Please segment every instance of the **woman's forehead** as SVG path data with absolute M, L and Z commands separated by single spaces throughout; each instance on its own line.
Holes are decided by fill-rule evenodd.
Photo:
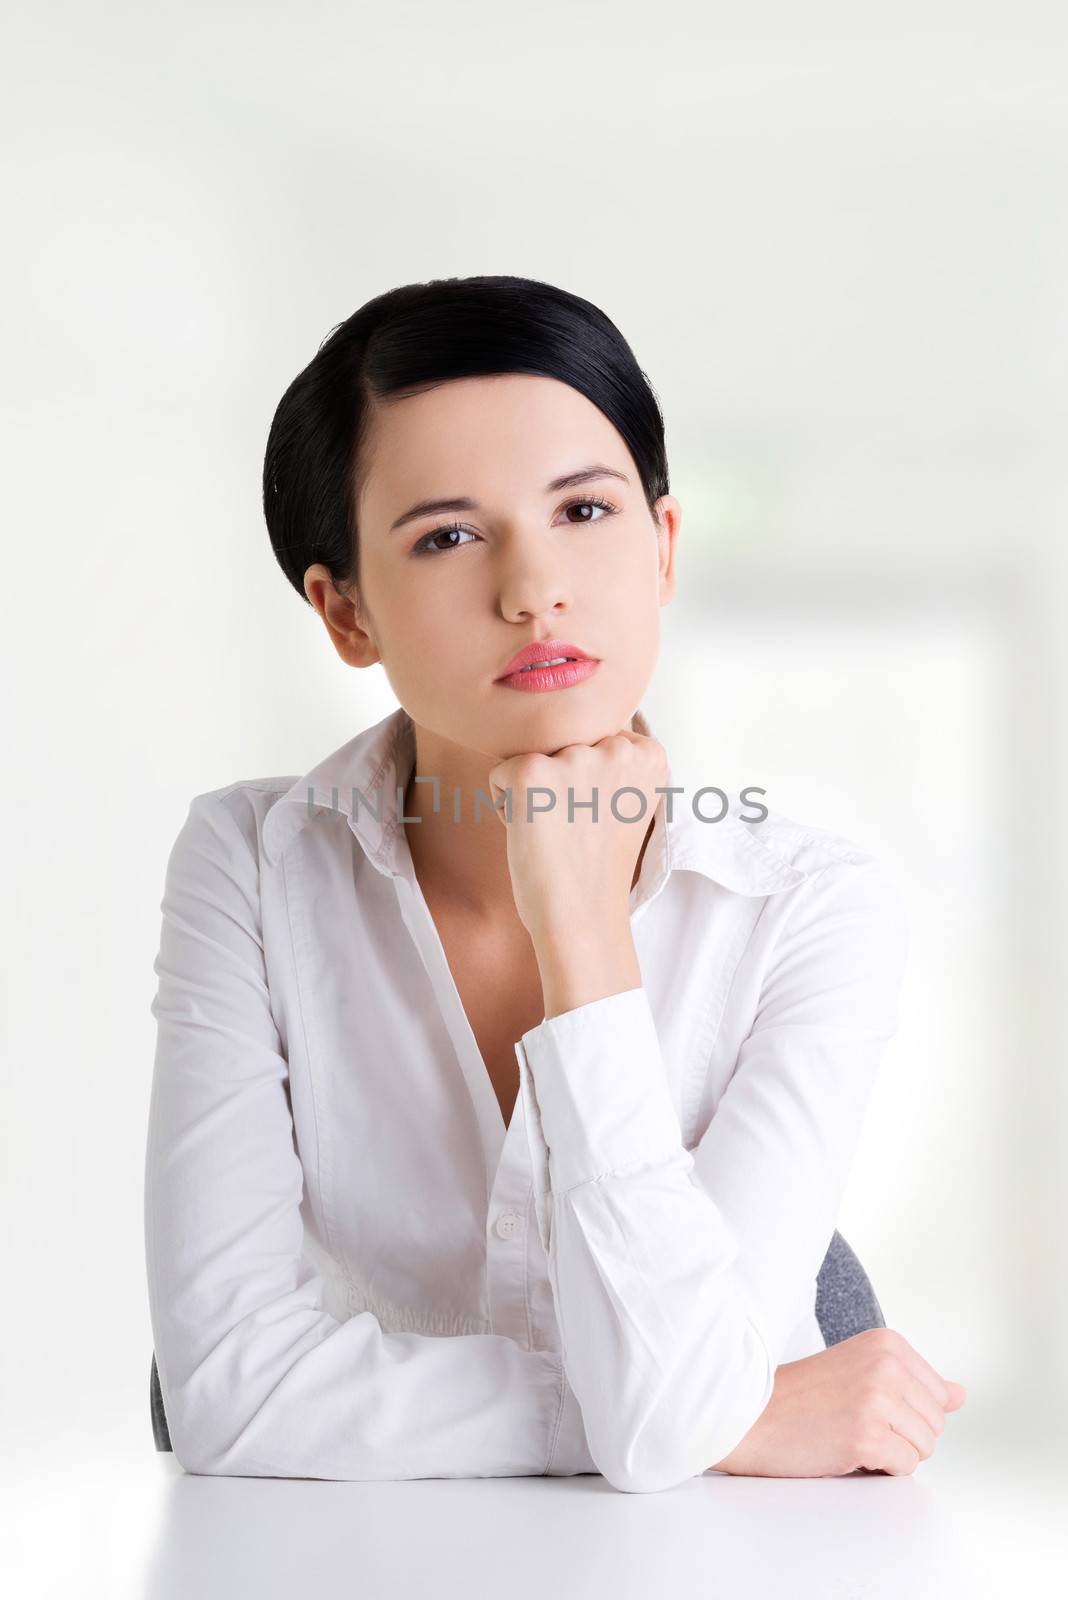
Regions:
M 485 378 L 452 380 L 420 393 L 376 407 L 364 440 L 361 503 L 365 512 L 392 520 L 413 501 L 448 496 L 477 498 L 495 493 L 543 495 L 554 480 L 595 460 L 632 479 L 634 469 L 626 445 L 612 423 L 584 395 L 557 380 L 508 374 Z

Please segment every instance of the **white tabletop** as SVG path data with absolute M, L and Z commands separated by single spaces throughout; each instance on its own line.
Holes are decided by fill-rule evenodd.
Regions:
M 121 1430 L 93 1450 L 73 1432 L 62 1450 L 38 1450 L 4 1472 L 0 1583 L 20 1600 L 42 1595 L 89 1600 L 245 1600 L 297 1600 L 338 1595 L 445 1600 L 572 1600 L 706 1594 L 737 1600 L 857 1600 L 861 1597 L 950 1597 L 1054 1592 L 1066 1567 L 1066 1481 L 1054 1455 L 1043 1461 L 1030 1446 L 1012 1451 L 963 1427 L 946 1430 L 934 1455 L 909 1477 L 865 1476 L 809 1480 L 737 1478 L 711 1472 L 668 1491 L 645 1495 L 618 1493 L 600 1477 L 425 1480 L 379 1483 L 210 1478 L 185 1474 L 170 1455 L 154 1454 L 145 1417 L 143 1430 Z

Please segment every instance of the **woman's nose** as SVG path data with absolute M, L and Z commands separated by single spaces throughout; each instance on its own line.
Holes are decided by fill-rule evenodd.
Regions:
M 527 554 L 507 561 L 501 571 L 499 579 L 499 602 L 502 616 L 508 621 L 520 621 L 545 615 L 555 615 L 571 609 L 570 585 L 557 560 L 534 560 Z

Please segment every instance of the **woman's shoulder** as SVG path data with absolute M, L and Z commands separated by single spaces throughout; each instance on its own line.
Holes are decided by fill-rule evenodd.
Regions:
M 798 818 L 765 806 L 768 813 L 763 819 L 750 825 L 762 844 L 790 865 L 805 870 L 815 870 L 838 863 L 860 865 L 880 860 L 878 853 L 847 835 L 831 828 Z
M 847 833 L 770 808 L 762 803 L 769 814 L 761 821 L 747 825 L 755 844 L 791 872 L 792 880 L 798 891 L 809 879 L 816 879 L 826 891 L 843 884 L 853 884 L 862 895 L 871 892 L 900 906 L 904 898 L 900 877 L 887 852 L 859 841 Z
M 769 809 L 768 817 L 756 826 L 765 847 L 796 872 L 795 895 L 804 908 L 801 918 L 825 916 L 841 919 L 849 912 L 865 913 L 881 925 L 892 925 L 907 942 L 909 936 L 910 916 L 907 896 L 900 876 L 887 852 L 860 842 L 846 833 Z
M 236 854 L 244 855 L 243 845 L 258 870 L 261 861 L 263 830 L 267 818 L 279 798 L 292 788 L 299 775 L 291 774 L 238 779 L 219 787 L 194 794 L 188 802 L 187 813 L 174 848 L 204 848 L 205 840 L 222 849 L 225 858 L 233 861 Z
M 873 874 L 885 865 L 878 849 L 804 812 L 780 809 L 769 801 L 767 789 L 728 782 L 713 789 L 693 787 L 691 769 L 684 765 L 678 774 L 683 799 L 674 803 L 675 827 L 681 839 L 681 855 L 706 867 L 709 876 L 750 895 L 762 891 L 802 890 L 804 883 L 813 877 L 849 876 L 850 869 Z M 711 793 L 720 806 L 718 817 L 713 800 L 697 798 Z

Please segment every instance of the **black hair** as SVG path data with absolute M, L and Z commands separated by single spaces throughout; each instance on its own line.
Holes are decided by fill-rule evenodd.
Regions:
M 263 509 L 273 549 L 285 575 L 305 601 L 304 572 L 316 562 L 326 565 L 336 586 L 351 586 L 358 573 L 359 537 L 355 513 L 359 492 L 360 450 L 377 404 L 451 379 L 509 373 L 552 376 L 584 394 L 615 426 L 633 457 L 648 506 L 669 492 L 663 418 L 655 392 L 625 339 L 608 316 L 588 300 L 546 283 L 518 276 L 485 275 L 440 279 L 398 287 L 372 298 L 326 336 L 312 360 L 288 386 L 274 413 L 263 463 Z

